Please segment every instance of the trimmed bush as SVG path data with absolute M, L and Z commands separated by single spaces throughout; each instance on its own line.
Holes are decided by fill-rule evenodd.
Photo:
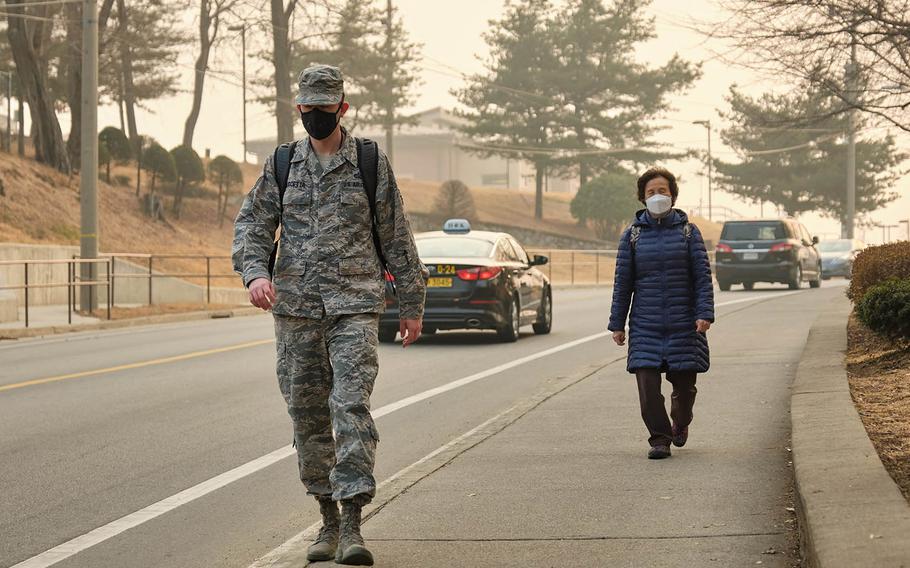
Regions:
M 866 326 L 882 335 L 893 338 L 910 338 L 910 279 L 891 279 L 867 289 L 862 298 L 856 305 L 856 315 Z
M 856 305 L 860 303 L 867 292 L 872 287 L 892 278 L 901 279 L 910 279 L 910 242 L 905 241 L 868 248 L 861 252 L 854 261 L 851 283 L 847 295 Z
M 470 189 L 461 180 L 450 180 L 445 182 L 440 186 L 434 201 L 434 216 L 437 220 L 442 221 L 453 218 L 463 218 L 473 222 L 476 218 L 474 201 Z

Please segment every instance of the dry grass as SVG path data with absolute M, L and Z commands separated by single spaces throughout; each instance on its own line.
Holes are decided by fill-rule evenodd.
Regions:
M 884 465 L 899 487 L 906 498 L 910 501 L 910 341 L 892 341 L 877 335 L 867 328 L 852 314 L 848 326 L 848 342 L 847 365 L 851 393 L 867 432 Z

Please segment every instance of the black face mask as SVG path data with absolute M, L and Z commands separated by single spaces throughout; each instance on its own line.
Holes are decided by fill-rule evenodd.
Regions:
M 333 113 L 325 111 L 315 108 L 307 112 L 300 112 L 303 125 L 308 134 L 316 140 L 322 140 L 328 138 L 333 133 L 339 122 L 339 114 L 343 105 L 343 100 L 337 111 Z

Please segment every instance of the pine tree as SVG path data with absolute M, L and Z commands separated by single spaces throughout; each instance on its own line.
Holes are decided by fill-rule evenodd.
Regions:
M 485 72 L 468 78 L 466 86 L 456 92 L 458 99 L 468 110 L 459 114 L 467 121 L 462 130 L 469 138 L 478 143 L 474 150 L 481 154 L 510 156 L 532 162 L 535 167 L 535 218 L 543 217 L 543 186 L 548 167 L 556 164 L 553 150 L 564 144 L 568 119 L 560 98 L 556 38 L 550 0 L 518 0 L 507 4 L 502 19 L 491 22 L 491 29 L 484 36 L 490 50 Z
M 242 185 L 243 179 L 242 171 L 237 163 L 228 157 L 220 154 L 209 163 L 207 168 L 209 179 L 218 186 L 218 203 L 217 207 L 219 227 L 223 226 L 226 211 L 231 189 Z
M 201 182 L 205 180 L 205 168 L 199 155 L 190 147 L 181 145 L 172 149 L 170 153 L 173 158 L 176 174 L 176 183 L 174 199 L 172 208 L 175 218 L 179 219 L 186 189 L 189 184 Z
M 180 9 L 175 0 L 139 0 L 127 4 L 126 0 L 116 0 L 115 13 L 117 24 L 110 32 L 109 46 L 101 55 L 99 82 L 99 94 L 108 100 L 120 105 L 122 128 L 136 145 L 140 129 L 136 119 L 136 107 L 147 101 L 175 94 L 179 77 L 178 58 L 179 50 L 188 38 L 179 25 Z
M 663 66 L 651 68 L 635 60 L 636 46 L 655 37 L 653 18 L 646 17 L 644 12 L 651 0 L 617 0 L 607 7 L 602 0 L 570 0 L 557 18 L 558 80 L 562 98 L 567 108 L 571 134 L 566 146 L 575 150 L 568 162 L 578 168 L 580 184 L 584 185 L 593 173 L 616 167 L 619 161 L 631 159 L 633 153 L 598 154 L 596 150 L 611 150 L 644 146 L 658 148 L 650 138 L 656 131 L 652 120 L 660 113 L 668 109 L 667 97 L 692 84 L 699 75 L 698 68 L 676 56 Z
M 732 125 L 721 133 L 724 142 L 735 150 L 742 160 L 738 164 L 715 160 L 718 187 L 753 202 L 768 202 L 776 204 L 792 215 L 815 211 L 844 221 L 846 197 L 846 177 L 841 164 L 845 163 L 847 148 L 843 140 L 846 124 L 845 107 L 835 96 L 804 88 L 797 88 L 791 93 L 780 95 L 766 94 L 754 99 L 733 89 L 727 99 L 731 109 L 723 115 Z M 909 155 L 898 150 L 892 137 L 875 138 L 867 135 L 856 142 L 856 210 L 859 214 L 872 212 L 897 198 L 890 190 L 901 176 L 898 167 Z

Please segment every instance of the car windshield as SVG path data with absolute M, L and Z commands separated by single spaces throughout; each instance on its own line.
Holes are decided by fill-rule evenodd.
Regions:
M 849 252 L 852 248 L 852 243 L 848 240 L 833 240 L 831 241 L 825 241 L 820 243 L 817 248 L 821 252 Z
M 489 257 L 494 243 L 487 240 L 465 236 L 445 236 L 443 237 L 429 237 L 416 239 L 416 243 L 420 257 Z
M 779 222 L 762 222 L 750 223 L 738 222 L 736 223 L 727 223 L 723 229 L 721 240 L 734 241 L 750 241 L 773 240 L 779 240 L 788 238 L 783 224 Z

